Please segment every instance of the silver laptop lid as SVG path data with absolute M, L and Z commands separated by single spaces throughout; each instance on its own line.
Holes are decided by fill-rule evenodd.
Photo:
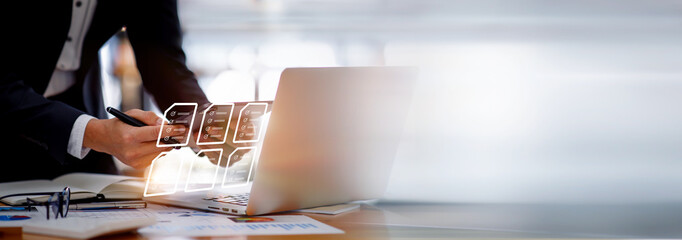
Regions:
M 340 203 L 356 200 L 379 198 L 384 193 L 410 104 L 417 69 L 402 67 L 341 67 L 337 68 L 288 68 L 282 74 L 263 144 L 246 213 L 252 215 Z

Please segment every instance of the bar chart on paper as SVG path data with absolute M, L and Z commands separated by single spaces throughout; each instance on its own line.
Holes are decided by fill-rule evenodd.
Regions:
M 297 223 L 242 223 L 220 224 L 181 226 L 172 226 L 160 224 L 150 226 L 137 231 L 144 235 L 162 235 L 185 236 L 195 237 L 204 236 L 246 235 L 288 235 L 311 234 L 340 234 L 345 232 L 325 224 L 316 221 L 305 216 L 296 216 L 298 220 Z
M 338 234 L 345 232 L 320 222 L 306 216 L 298 215 L 284 215 L 251 217 L 248 219 L 266 219 L 263 221 L 245 221 L 243 222 L 231 220 L 235 218 L 220 214 L 200 211 L 190 210 L 158 205 L 151 205 L 150 208 L 143 210 L 151 214 L 156 216 L 157 224 L 137 230 L 142 235 L 178 236 L 189 237 L 212 236 L 247 235 L 283 235 L 306 234 Z

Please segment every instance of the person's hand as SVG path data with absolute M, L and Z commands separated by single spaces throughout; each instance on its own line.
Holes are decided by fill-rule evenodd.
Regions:
M 85 132 L 83 146 L 90 148 L 96 151 L 107 153 L 114 156 L 125 164 L 138 169 L 147 167 L 158 154 L 164 151 L 169 151 L 171 147 L 157 147 L 156 142 L 161 129 L 162 119 L 152 112 L 135 109 L 124 113 L 143 122 L 150 126 L 137 127 L 131 126 L 116 119 L 110 119 L 104 120 L 94 119 L 88 122 Z M 166 126 L 173 129 L 169 133 L 173 136 L 179 136 L 185 134 L 185 128 L 180 125 Z

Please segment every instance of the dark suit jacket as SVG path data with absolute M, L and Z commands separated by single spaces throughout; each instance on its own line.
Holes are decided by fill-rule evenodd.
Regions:
M 5 41 L 3 59 L 8 61 L 0 67 L 0 125 L 6 129 L 0 139 L 0 154 L 11 157 L 0 157 L 0 182 L 5 181 L 41 178 L 52 178 L 65 173 L 78 171 L 116 173 L 111 158 L 93 151 L 83 160 L 76 159 L 67 153 L 67 144 L 73 124 L 78 116 L 86 112 L 96 117 L 104 115 L 99 80 L 98 50 L 112 36 L 125 26 L 134 51 L 145 89 L 152 94 L 160 109 L 165 109 L 175 102 L 196 102 L 202 104 L 208 102 L 192 72 L 185 66 L 185 55 L 181 48 L 181 31 L 177 14 L 177 2 L 173 0 L 98 0 L 94 16 L 84 41 L 80 66 L 76 74 L 76 84 L 64 93 L 49 99 L 42 97 L 54 70 L 70 27 L 72 0 L 35 1 L 13 1 L 3 12 L 14 10 L 14 14 L 3 14 L 2 21 L 7 27 L 3 33 Z

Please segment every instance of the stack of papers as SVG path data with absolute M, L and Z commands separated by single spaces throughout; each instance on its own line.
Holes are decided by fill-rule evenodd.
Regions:
M 322 234 L 339 234 L 344 233 L 343 231 L 322 223 L 306 216 L 300 215 L 281 215 L 249 217 L 242 217 L 177 208 L 158 205 L 151 205 L 150 208 L 142 210 L 157 216 L 157 224 L 137 230 L 141 235 L 182 236 L 190 237 L 211 236 L 252 235 L 279 235 Z
M 90 210 L 70 210 L 67 218 L 45 220 L 45 208 L 39 206 L 38 211 L 22 211 L 13 212 L 7 211 L 0 212 L 0 216 L 7 216 L 8 220 L 11 216 L 20 216 L 27 217 L 21 220 L 0 221 L 0 227 L 14 227 L 21 226 L 26 233 L 85 239 L 110 234 L 134 230 L 145 236 L 170 236 L 191 237 L 214 236 L 255 235 L 290 235 L 313 234 L 341 234 L 343 231 L 302 215 L 283 215 L 243 217 L 150 204 L 144 209 Z

